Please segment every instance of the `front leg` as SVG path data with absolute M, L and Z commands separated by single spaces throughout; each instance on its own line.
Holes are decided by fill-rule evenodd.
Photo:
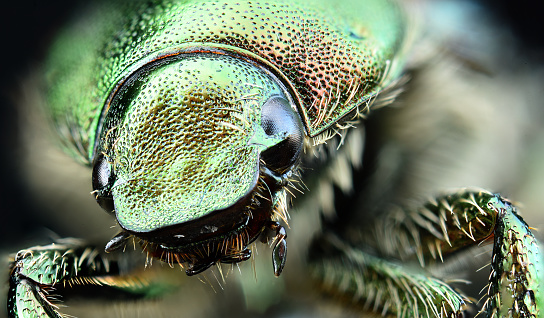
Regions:
M 481 311 L 489 318 L 507 317 L 532 318 L 540 317 L 544 302 L 543 280 L 544 274 L 544 257 L 541 251 L 541 246 L 512 204 L 499 195 L 484 191 L 462 190 L 455 193 L 438 197 L 415 209 L 394 208 L 371 225 L 371 230 L 361 230 L 362 242 L 350 242 L 344 237 L 325 235 L 314 242 L 312 264 L 316 277 L 322 281 L 325 288 L 343 296 L 349 296 L 365 308 L 404 317 L 427 317 L 459 317 L 468 306 L 468 298 L 458 294 L 449 286 L 425 273 L 424 269 L 440 261 L 447 261 L 450 254 L 461 253 L 463 249 L 493 240 L 494 246 L 486 301 Z M 367 253 L 369 245 L 374 247 L 373 252 L 383 258 Z M 421 271 L 413 272 L 419 262 Z
M 118 288 L 125 290 L 126 292 L 140 294 L 145 292 L 147 284 L 136 278 L 129 276 L 122 276 L 117 262 L 110 260 L 96 248 L 84 245 L 80 241 L 73 239 L 66 239 L 56 243 L 45 246 L 39 246 L 19 251 L 14 257 L 10 265 L 10 277 L 7 308 L 9 317 L 64 317 L 59 312 L 52 292 L 58 287 L 69 287 L 75 285 L 93 284 Z
M 529 227 L 510 204 L 497 200 L 488 206 L 494 208 L 500 215 L 499 221 L 495 229 L 493 255 L 491 267 L 490 281 L 487 292 L 488 298 L 482 311 L 486 311 L 486 317 L 522 317 L 533 318 L 540 317 L 544 310 L 544 256 L 541 250 L 541 245 L 532 234 Z

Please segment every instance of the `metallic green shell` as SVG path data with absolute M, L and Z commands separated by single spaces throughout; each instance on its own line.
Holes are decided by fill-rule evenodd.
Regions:
M 284 82 L 293 95 L 309 136 L 318 135 L 357 108 L 362 107 L 396 76 L 395 57 L 401 45 L 404 21 L 395 5 L 385 0 L 344 0 L 333 2 L 323 0 L 295 1 L 238 1 L 234 2 L 202 0 L 196 1 L 177 1 L 166 0 L 141 3 L 137 1 L 120 4 L 104 4 L 94 12 L 85 12 L 85 17 L 65 31 L 54 46 L 47 66 L 48 102 L 53 119 L 73 152 L 78 153 L 83 161 L 91 162 L 103 110 L 120 84 L 135 71 L 153 60 L 195 47 L 204 46 L 223 49 L 244 55 L 264 64 Z
M 491 267 L 490 282 L 487 292 L 489 298 L 484 305 L 487 317 L 541 317 L 541 309 L 544 305 L 543 276 L 544 256 L 541 251 L 541 245 L 531 232 L 529 227 L 519 215 L 514 207 L 497 196 L 488 203 L 489 207 L 499 212 L 500 218 L 495 230 L 495 237 Z

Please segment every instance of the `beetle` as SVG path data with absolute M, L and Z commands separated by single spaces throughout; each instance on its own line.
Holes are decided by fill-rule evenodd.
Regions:
M 269 3 L 238 9 L 239 4 L 225 5 L 197 1 L 183 4 L 162 3 L 158 5 L 107 11 L 103 26 L 98 22 L 90 37 L 62 39 L 53 56 L 48 81 L 54 84 L 49 89 L 52 118 L 72 153 L 93 164 L 92 180 L 95 199 L 104 210 L 114 214 L 122 231 L 105 246 L 108 252 L 122 249 L 130 238 L 135 238 L 150 258 L 158 258 L 169 264 L 179 263 L 189 275 L 199 274 L 216 263 L 237 263 L 252 257 L 248 245 L 268 231 L 274 236 L 273 271 L 277 277 L 282 272 L 286 256 L 286 231 L 278 222 L 286 219 L 286 189 L 299 179 L 300 165 L 313 165 L 299 158 L 329 139 L 327 133 L 338 131 L 341 140 L 355 137 L 346 128 L 385 98 L 396 83 L 402 62 L 403 18 L 394 6 L 385 7 L 383 2 L 365 2 L 366 25 L 351 24 L 350 12 L 305 4 L 271 4 L 285 19 L 269 22 Z M 40 297 L 29 296 L 34 287 L 31 281 L 54 285 L 63 280 L 76 278 L 82 273 L 94 282 L 104 284 L 103 275 L 110 276 L 111 264 L 107 257 L 96 256 L 94 250 L 67 243 L 54 246 L 24 250 L 17 254 L 12 265 L 11 297 L 21 302 L 10 302 L 9 312 L 39 309 Z M 351 248 L 326 235 L 325 240 L 313 249 L 324 253 L 351 255 Z M 49 261 L 61 268 L 67 264 L 88 264 L 72 272 L 42 271 Z M 448 197 L 444 200 L 476 201 L 490 193 L 479 191 Z M 460 296 L 458 306 L 444 309 L 444 315 L 459 314 L 468 300 Z M 510 218 L 524 226 L 514 209 L 506 214 L 497 213 L 499 224 Z M 121 34 L 112 35 L 102 31 L 112 28 L 111 20 L 127 27 Z M 130 24 L 116 18 L 124 16 L 124 10 L 137 12 Z M 94 41 L 105 43 L 106 51 L 91 54 Z M 505 237 L 507 231 L 496 225 L 495 238 Z M 33 297 L 37 298 L 31 309 L 21 304 Z M 240 22 L 233 32 L 227 18 Z M 333 64 L 321 65 L 323 56 L 329 56 Z M 49 283 L 32 274 L 51 275 Z M 292 44 L 293 38 L 300 39 L 301 44 L 291 47 L 282 43 Z M 302 52 L 297 49 L 316 47 L 316 52 Z M 374 298 L 378 307 L 388 310 L 390 305 L 380 303 Z M 384 16 L 389 23 L 384 26 L 376 21 Z M 470 238 L 471 231 L 455 224 Z M 334 252 L 321 249 L 331 244 Z M 302 31 L 294 30 L 289 23 L 300 27 Z M 202 12 L 208 12 L 200 19 L 194 19 Z M 307 19 L 301 24 L 297 19 L 301 16 Z M 228 18 L 228 11 L 238 16 Z M 441 254 L 442 246 L 433 253 Z M 425 246 L 416 240 L 415 246 Z

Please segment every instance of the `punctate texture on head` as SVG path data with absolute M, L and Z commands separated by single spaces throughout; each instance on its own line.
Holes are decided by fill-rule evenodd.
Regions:
M 267 136 L 261 124 L 261 106 L 272 96 L 283 96 L 283 90 L 270 78 L 270 74 L 246 62 L 228 56 L 213 54 L 198 54 L 183 57 L 179 60 L 161 64 L 140 74 L 136 74 L 119 94 L 112 107 L 124 110 L 118 115 L 112 115 L 108 125 L 111 131 L 103 133 L 107 141 L 104 151 L 109 158 L 114 158 L 113 166 L 117 178 L 112 188 L 118 220 L 122 226 L 137 232 L 152 230 L 166 226 L 193 220 L 213 211 L 227 208 L 254 188 L 257 181 L 259 170 L 259 153 L 269 145 L 276 143 L 274 136 Z

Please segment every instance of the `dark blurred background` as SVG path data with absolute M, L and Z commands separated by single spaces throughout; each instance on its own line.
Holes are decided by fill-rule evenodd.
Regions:
M 2 4 L 3 17 L 0 21 L 2 33 L 2 58 L 0 94 L 0 145 L 1 152 L 0 161 L 0 174 L 2 178 L 0 185 L 0 209 L 1 213 L 0 232 L 0 250 L 13 250 L 14 245 L 18 247 L 28 234 L 44 227 L 54 229 L 55 220 L 48 219 L 40 213 L 41 208 L 32 198 L 31 193 L 25 191 L 25 185 L 21 179 L 22 171 L 20 141 L 20 128 L 18 122 L 20 111 L 16 105 L 21 82 L 31 71 L 39 66 L 46 53 L 47 47 L 57 30 L 77 6 L 85 1 L 46 1 L 28 0 L 6 2 Z M 520 52 L 537 63 L 544 63 L 544 20 L 542 16 L 542 4 L 536 0 L 521 0 L 516 2 L 504 0 L 480 0 L 481 5 L 485 6 L 500 25 L 506 25 L 519 41 L 521 48 Z
M 45 225 L 50 229 L 54 221 L 40 216 L 40 209 L 25 188 L 22 178 L 21 165 L 22 150 L 19 144 L 21 140 L 19 121 L 21 111 L 17 106 L 21 86 L 23 81 L 39 64 L 44 57 L 48 46 L 54 36 L 55 32 L 67 18 L 77 5 L 84 1 L 32 1 L 4 1 L 2 7 L 3 16 L 0 20 L 2 36 L 4 42 L 2 52 L 2 64 L 0 92 L 0 147 L 1 151 L 0 162 L 0 171 L 2 178 L 0 185 L 0 209 L 2 217 L 0 224 L 0 248 L 4 250 L 11 250 L 10 246 L 24 237 L 26 233 L 31 233 Z

